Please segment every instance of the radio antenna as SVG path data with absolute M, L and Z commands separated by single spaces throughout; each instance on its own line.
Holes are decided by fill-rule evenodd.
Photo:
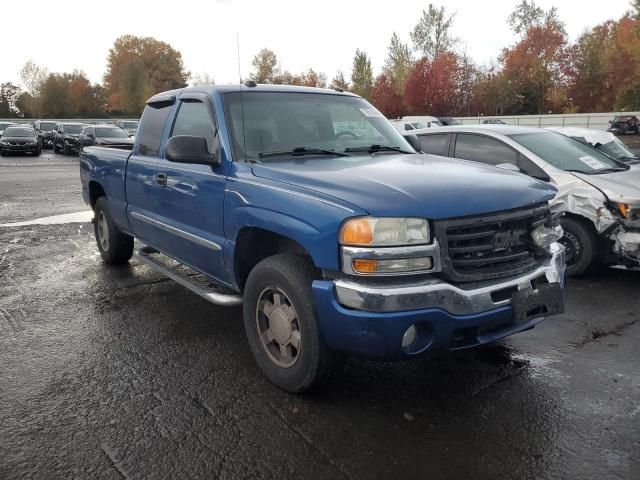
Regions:
M 238 32 L 236 35 L 237 51 L 238 72 L 239 78 L 239 83 L 242 84 L 241 65 L 240 54 L 239 37 Z

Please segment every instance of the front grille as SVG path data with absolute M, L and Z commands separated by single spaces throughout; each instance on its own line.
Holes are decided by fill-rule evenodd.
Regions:
M 436 235 L 441 246 L 442 252 L 443 275 L 453 281 L 462 282 L 488 280 L 518 275 L 535 269 L 540 263 L 541 259 L 531 240 L 530 234 L 533 229 L 548 222 L 550 218 L 550 212 L 547 203 L 533 207 L 508 211 L 492 214 L 454 219 L 435 222 Z

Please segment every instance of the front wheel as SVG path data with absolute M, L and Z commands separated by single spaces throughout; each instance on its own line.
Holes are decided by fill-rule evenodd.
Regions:
M 254 357 L 265 375 L 277 386 L 289 392 L 300 393 L 318 386 L 326 380 L 339 362 L 340 357 L 329 349 L 325 343 L 314 309 L 311 286 L 316 271 L 308 258 L 301 255 L 280 254 L 268 258 L 258 263 L 251 272 L 246 283 L 244 293 L 244 322 L 246 334 Z
M 100 253 L 105 263 L 113 265 L 123 264 L 128 262 L 132 256 L 134 245 L 134 238 L 119 231 L 114 223 L 109 211 L 106 197 L 100 197 L 95 204 L 94 213 L 94 230 L 97 243 Z
M 566 217 L 561 219 L 561 225 L 564 231 L 564 235 L 560 242 L 566 248 L 566 254 L 567 276 L 578 276 L 582 275 L 592 266 L 597 255 L 597 240 L 592 232 L 581 222 L 575 219 Z
M 70 150 L 69 146 L 65 143 L 63 146 L 63 153 L 64 155 L 68 155 L 70 154 Z
M 53 153 L 56 154 L 58 153 L 58 150 L 57 145 L 55 141 L 53 141 L 52 144 Z

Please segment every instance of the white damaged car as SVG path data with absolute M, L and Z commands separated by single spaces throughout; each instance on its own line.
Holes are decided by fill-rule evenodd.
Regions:
M 586 144 L 555 132 L 544 129 L 503 125 L 466 125 L 416 130 L 405 133 L 417 135 L 422 152 L 481 162 L 524 173 L 554 185 L 559 190 L 552 203 L 552 211 L 562 213 L 561 224 L 564 230 L 563 242 L 567 251 L 567 270 L 569 275 L 580 275 L 597 263 L 613 264 L 640 268 L 640 168 L 616 160 Z

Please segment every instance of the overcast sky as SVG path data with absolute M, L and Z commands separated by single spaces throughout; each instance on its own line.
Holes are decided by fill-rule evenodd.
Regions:
M 395 30 L 406 41 L 421 12 L 429 2 L 425 0 L 324 0 L 317 2 L 294 0 L 204 0 L 158 1 L 112 0 L 101 2 L 65 0 L 61 3 L 39 0 L 29 0 L 28 8 L 21 4 L 16 21 L 9 21 L 11 6 L 4 4 L 2 34 L 4 46 L 0 63 L 0 82 L 18 82 L 18 69 L 28 58 L 56 73 L 81 69 L 95 82 L 102 81 L 109 49 L 117 37 L 124 34 L 151 36 L 169 43 L 181 52 L 186 69 L 194 74 L 209 73 L 219 83 L 237 82 L 238 72 L 236 34 L 239 39 L 242 76 L 249 76 L 252 56 L 263 46 L 276 51 L 283 68 L 295 73 L 310 68 L 327 73 L 330 78 L 340 69 L 349 74 L 355 48 L 363 49 L 371 56 L 375 73 L 380 72 L 390 37 Z M 431 0 L 436 5 L 444 4 L 449 12 L 456 13 L 454 32 L 475 61 L 484 64 L 496 58 L 501 48 L 514 43 L 514 37 L 506 24 L 506 18 L 518 0 Z M 537 0 L 538 5 L 548 8 L 555 4 L 572 40 L 587 28 L 609 19 L 619 18 L 629 7 L 628 0 Z

